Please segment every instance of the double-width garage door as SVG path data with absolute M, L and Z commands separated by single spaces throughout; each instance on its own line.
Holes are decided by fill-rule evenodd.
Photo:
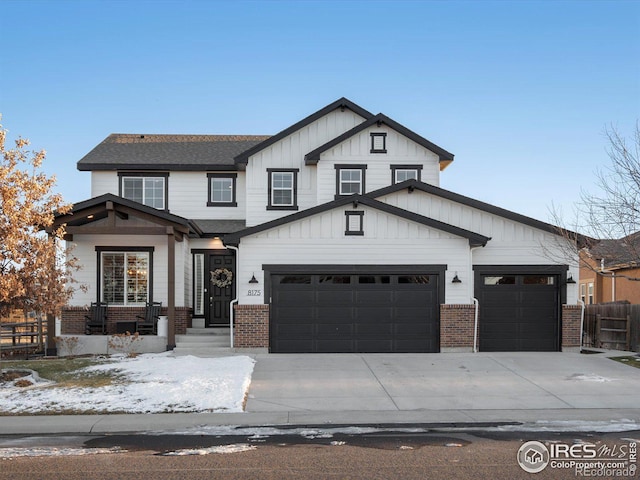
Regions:
M 271 301 L 270 341 L 271 351 L 275 353 L 300 353 L 439 352 L 439 320 L 438 275 L 318 274 L 275 275 L 271 276 Z
M 479 302 L 479 343 L 480 351 L 559 351 L 559 296 L 558 275 L 540 274 L 522 274 L 491 272 L 476 276 L 476 296 Z

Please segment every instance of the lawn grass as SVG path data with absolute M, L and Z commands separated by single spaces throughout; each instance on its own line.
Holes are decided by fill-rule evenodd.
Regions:
M 628 355 L 630 356 L 611 357 L 612 360 L 637 368 L 640 368 L 640 356 L 636 355 Z
M 82 372 L 81 370 L 89 366 L 104 363 L 104 360 L 91 357 L 92 358 L 70 358 L 39 360 L 30 360 L 0 361 L 0 368 L 3 370 L 22 370 L 27 369 L 36 371 L 41 378 L 55 382 L 55 387 L 80 387 L 95 388 L 110 385 L 121 380 L 118 375 L 111 372 Z

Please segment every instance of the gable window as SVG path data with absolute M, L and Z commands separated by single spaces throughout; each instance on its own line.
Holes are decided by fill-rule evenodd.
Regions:
M 346 226 L 345 235 L 358 235 L 360 236 L 364 235 L 363 224 L 364 215 L 364 211 L 345 211 L 346 219 Z
M 154 174 L 150 175 L 126 173 L 119 173 L 120 181 L 120 196 L 127 199 L 158 209 L 163 210 L 167 210 L 167 180 L 168 174 Z
M 370 134 L 371 138 L 371 148 L 370 153 L 387 153 L 386 146 L 386 139 L 387 133 L 382 133 L 374 132 Z
M 267 169 L 268 175 L 268 210 L 298 210 L 297 201 L 297 174 L 300 169 Z
M 363 194 L 365 191 L 365 171 L 367 167 L 366 165 L 336 165 L 336 197 L 355 194 Z
M 410 179 L 414 179 L 421 182 L 421 175 L 422 165 L 391 165 L 392 179 L 392 184 L 399 183 Z
M 148 302 L 151 289 L 151 263 L 152 249 L 132 249 L 132 251 L 116 250 L 106 247 L 95 247 L 98 252 L 98 269 L 100 292 L 99 298 L 110 305 L 119 305 L 128 306 L 143 305 Z
M 237 174 L 219 174 L 209 173 L 207 176 L 209 184 L 209 189 L 207 206 L 226 206 L 233 207 L 237 206 L 236 197 L 236 182 Z

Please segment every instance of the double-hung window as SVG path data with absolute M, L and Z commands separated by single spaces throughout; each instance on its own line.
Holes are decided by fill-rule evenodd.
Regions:
M 151 175 L 120 173 L 120 196 L 127 199 L 158 209 L 163 210 L 167 210 L 167 203 L 166 199 L 167 193 L 167 174 Z
M 300 169 L 268 169 L 268 204 L 267 209 L 272 210 L 298 210 L 297 201 L 297 174 Z
M 111 305 L 119 305 L 128 306 L 143 305 L 149 301 L 151 270 L 152 249 L 144 249 L 132 251 L 111 251 L 107 249 L 97 248 L 99 253 L 100 296 L 101 300 Z
M 209 193 L 207 205 L 210 206 L 237 206 L 236 197 L 236 180 L 237 174 L 215 174 L 211 173 L 207 174 L 209 185 Z
M 365 194 L 365 177 L 366 165 L 336 165 L 336 197 L 357 194 Z
M 420 181 L 421 179 L 421 175 L 422 165 L 391 165 L 392 179 L 392 184 L 400 183 L 407 180 L 412 179 Z

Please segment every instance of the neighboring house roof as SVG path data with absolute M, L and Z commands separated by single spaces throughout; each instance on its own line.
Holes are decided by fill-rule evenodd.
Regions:
M 431 142 L 381 113 L 379 113 L 346 132 L 305 155 L 305 165 L 317 164 L 320 159 L 321 154 L 375 124 L 384 124 L 427 149 L 434 153 L 438 156 L 441 163 L 441 169 L 443 169 L 454 160 L 454 155 Z
M 468 239 L 470 246 L 485 246 L 490 239 L 489 237 L 429 218 L 379 201 L 366 195 L 354 194 L 305 210 L 233 233 L 225 236 L 223 241 L 227 244 L 239 244 L 240 238 L 293 222 L 352 203 L 362 204 L 405 219 L 445 232 Z
M 365 119 L 369 119 L 373 114 L 347 99 L 343 97 L 321 109 L 293 125 L 275 135 L 239 154 L 235 158 L 235 162 L 239 168 L 244 168 L 248 162 L 249 157 L 264 149 L 300 129 L 306 126 L 331 112 L 337 109 L 348 109 L 359 115 Z
M 216 236 L 223 235 L 240 231 L 246 228 L 246 220 L 232 220 L 222 219 L 218 220 L 202 219 L 196 219 L 191 222 L 198 226 L 202 232 L 203 236 Z
M 593 258 L 599 261 L 604 259 L 605 268 L 609 269 L 634 268 L 640 265 L 640 231 L 618 239 L 604 239 L 599 241 L 589 248 L 589 255 Z
M 104 170 L 142 170 L 147 171 L 164 170 L 235 170 L 234 157 L 271 137 L 263 135 L 167 135 L 150 134 L 111 134 L 78 162 L 77 167 L 79 171 Z
M 405 189 L 411 190 L 415 189 L 471 207 L 551 233 L 558 235 L 566 234 L 575 239 L 581 244 L 585 243 L 590 238 L 561 228 L 508 210 L 461 195 L 426 183 L 411 179 L 367 193 L 366 196 L 373 198 L 377 198 L 386 195 Z

